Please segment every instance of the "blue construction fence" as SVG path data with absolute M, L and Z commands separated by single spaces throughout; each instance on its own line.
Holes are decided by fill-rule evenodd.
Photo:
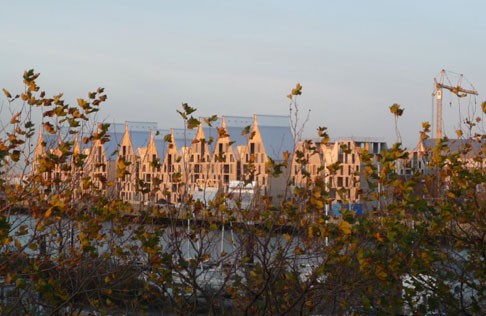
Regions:
M 363 208 L 364 210 L 363 204 L 359 203 L 344 204 L 342 203 L 333 203 L 332 206 L 332 215 L 335 216 L 341 216 L 341 213 L 343 209 L 354 211 L 356 215 L 361 216 L 363 213 Z

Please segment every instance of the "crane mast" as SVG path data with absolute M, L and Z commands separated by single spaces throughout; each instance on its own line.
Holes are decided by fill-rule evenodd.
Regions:
M 439 81 L 434 77 L 435 89 L 434 94 L 436 98 L 436 133 L 435 137 L 439 139 L 443 137 L 442 103 L 442 93 L 443 89 L 448 90 L 454 94 L 459 98 L 465 97 L 469 94 L 474 95 L 478 95 L 478 92 L 474 89 L 466 89 L 461 86 L 463 77 L 461 73 L 457 85 L 455 86 L 444 84 L 444 81 L 446 77 L 446 72 L 443 68 L 440 75 Z

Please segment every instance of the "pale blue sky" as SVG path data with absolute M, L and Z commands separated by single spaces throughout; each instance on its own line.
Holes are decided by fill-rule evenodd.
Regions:
M 316 126 L 329 126 L 331 136 L 358 136 L 381 137 L 390 142 L 395 140 L 393 118 L 387 108 L 396 101 L 405 108 L 405 114 L 399 123 L 404 143 L 412 148 L 416 143 L 421 122 L 430 120 L 432 83 L 442 68 L 463 73 L 479 92 L 478 105 L 486 98 L 486 18 L 486 1 L 371 1 L 226 1 L 1 1 L 0 26 L 0 86 L 14 91 L 20 87 L 23 70 L 33 68 L 42 73 L 41 86 L 51 93 L 64 92 L 70 102 L 99 86 L 105 87 L 110 98 L 99 116 L 109 121 L 142 120 L 158 122 L 161 128 L 177 127 L 180 123 L 175 111 L 183 101 L 197 108 L 200 115 L 220 114 L 249 116 L 255 113 L 288 115 L 288 100 L 284 97 L 297 82 L 303 84 L 302 113 L 311 108 L 312 114 L 305 134 L 313 136 Z M 454 106 L 444 105 L 445 125 L 451 128 L 458 125 L 457 102 L 452 99 Z M 463 113 L 472 108 L 467 104 L 461 104 Z

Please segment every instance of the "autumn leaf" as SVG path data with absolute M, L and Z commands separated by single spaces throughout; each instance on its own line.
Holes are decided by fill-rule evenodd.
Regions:
M 53 209 L 53 207 L 51 207 L 48 209 L 47 210 L 44 215 L 45 218 L 47 218 L 51 216 Z
M 384 240 L 379 232 L 378 232 L 373 236 L 380 242 L 384 242 Z
M 47 122 L 46 122 L 42 124 L 44 125 L 43 126 L 46 131 L 50 134 L 55 134 L 56 132 L 55 128 L 54 127 L 51 123 Z
M 218 136 L 220 138 L 225 138 L 229 137 L 229 135 L 226 130 L 225 128 L 217 128 Z
M 297 83 L 295 88 L 293 90 L 292 88 L 291 94 L 294 96 L 303 94 L 302 93 L 302 85 L 301 87 L 300 83 Z
M 5 279 L 5 281 L 6 285 L 7 285 L 11 284 L 12 280 L 13 279 L 11 274 L 9 273 L 8 273 Z
M 19 116 L 20 118 L 21 112 L 19 112 L 14 115 L 12 117 L 10 121 L 10 124 L 20 123 Z
M 249 125 L 245 127 L 244 128 L 241 133 L 242 136 L 244 136 L 248 135 L 250 131 L 251 125 Z
M 169 134 L 166 134 L 163 138 L 164 141 L 170 143 L 172 142 L 172 136 L 169 132 Z
M 339 224 L 339 227 L 342 232 L 346 235 L 352 234 L 351 233 L 351 226 L 349 222 L 345 221 L 341 221 Z
M 396 103 L 393 104 L 393 105 L 389 107 L 391 113 L 397 117 L 402 116 L 404 109 L 400 107 L 400 105 Z
M 7 98 L 11 98 L 12 97 L 9 91 L 4 88 L 2 89 Z
M 197 127 L 200 123 L 200 121 L 193 117 L 189 117 L 191 118 L 187 121 L 187 128 L 189 129 L 193 129 Z

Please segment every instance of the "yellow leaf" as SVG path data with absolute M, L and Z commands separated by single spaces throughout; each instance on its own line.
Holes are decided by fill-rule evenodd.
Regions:
M 286 233 L 284 234 L 284 238 L 285 238 L 287 242 L 291 240 L 292 238 L 290 234 Z
M 310 238 L 314 238 L 314 232 L 312 227 L 309 227 L 308 230 L 308 237 Z
M 52 207 L 48 209 L 44 215 L 47 219 L 52 213 Z
M 351 227 L 350 223 L 346 221 L 343 221 L 339 223 L 339 227 L 342 232 L 346 235 L 352 234 L 351 233 Z

